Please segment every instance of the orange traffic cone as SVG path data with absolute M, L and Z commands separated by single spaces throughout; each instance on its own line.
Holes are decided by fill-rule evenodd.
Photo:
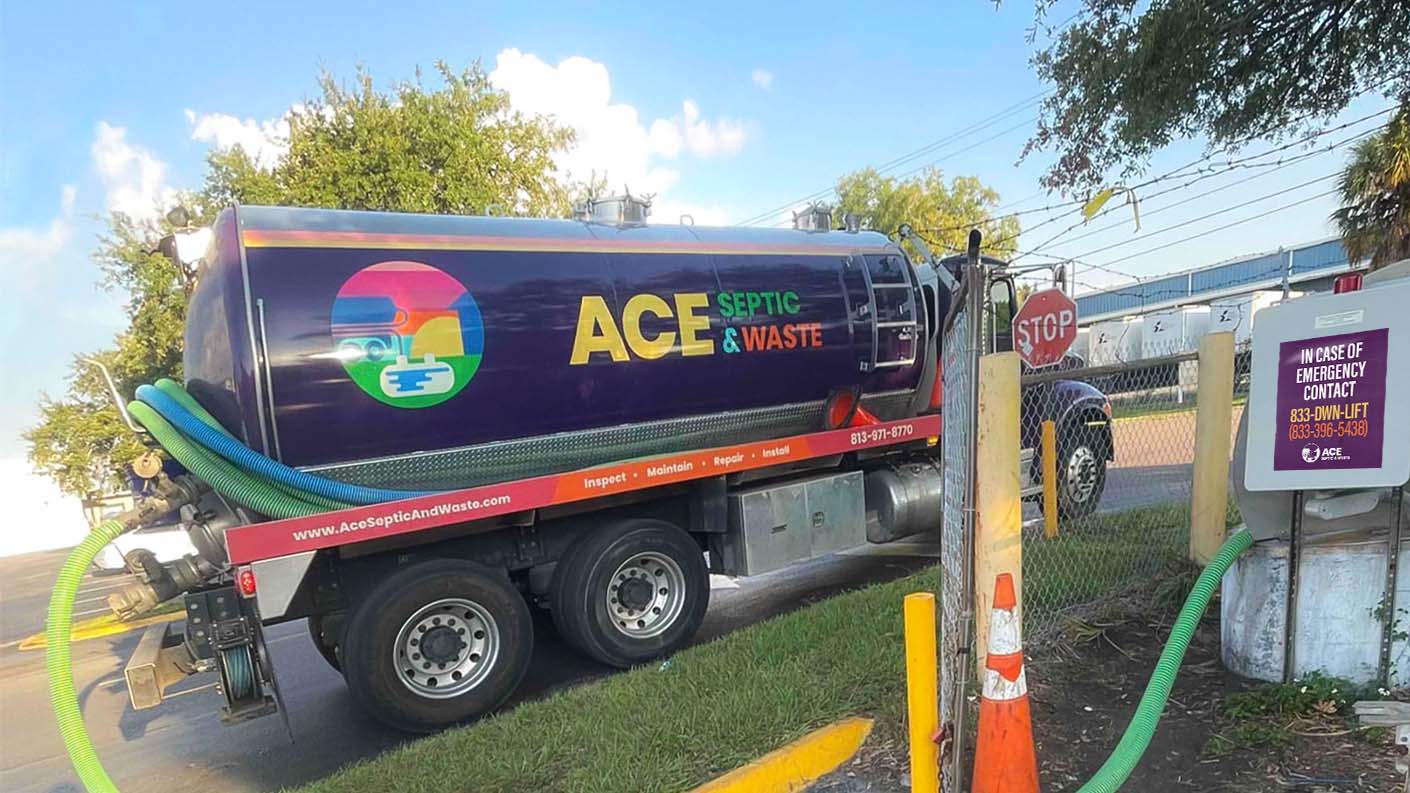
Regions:
M 971 793 L 1038 793 L 1038 775 L 1023 657 L 1020 622 L 1012 574 L 999 574 L 996 581 L 979 719 Z

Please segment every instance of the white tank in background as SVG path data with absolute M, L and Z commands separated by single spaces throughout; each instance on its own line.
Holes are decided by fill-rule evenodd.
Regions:
M 1258 312 L 1281 301 L 1282 293 L 1276 290 L 1266 290 L 1217 299 L 1210 302 L 1209 307 L 1210 312 L 1208 332 L 1233 332 L 1236 346 L 1246 346 L 1251 343 L 1254 320 Z M 1298 297 L 1302 293 L 1294 291 L 1288 296 L 1292 298 Z
M 1090 363 L 1090 344 L 1091 328 L 1079 328 L 1075 339 L 1068 353 L 1079 357 L 1085 362 Z
M 1143 318 L 1138 316 L 1096 323 L 1091 327 L 1089 341 L 1089 353 L 1088 364 L 1092 366 L 1101 366 L 1136 361 L 1142 357 L 1142 340 Z
M 1204 335 L 1210 323 L 1210 309 L 1206 306 L 1185 306 L 1148 313 L 1145 317 L 1141 345 L 1141 358 L 1152 358 L 1182 353 L 1197 349 L 1200 337 Z

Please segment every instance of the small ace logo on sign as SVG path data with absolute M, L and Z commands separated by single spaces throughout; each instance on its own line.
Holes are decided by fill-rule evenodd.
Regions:
M 1074 302 L 1059 289 L 1047 289 L 1030 295 L 1014 317 L 1012 325 L 1015 349 L 1027 365 L 1035 369 L 1060 362 L 1077 337 L 1077 308 Z

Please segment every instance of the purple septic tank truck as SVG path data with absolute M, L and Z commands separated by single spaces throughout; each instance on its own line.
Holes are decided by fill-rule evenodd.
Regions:
M 822 223 L 791 229 L 648 226 L 628 196 L 612 220 L 593 212 L 576 220 L 441 216 L 240 206 L 222 212 L 188 307 L 184 367 L 187 392 L 239 441 L 261 454 L 329 481 L 396 491 L 348 506 L 278 521 L 210 492 L 182 518 L 201 561 L 147 572 L 166 597 L 186 594 L 186 635 L 143 640 L 128 669 L 169 668 L 169 653 L 188 653 L 179 668 L 219 670 L 227 722 L 264 715 L 278 708 L 261 628 L 305 617 L 316 647 L 343 675 L 357 702 L 390 725 L 423 732 L 491 711 L 511 694 L 529 666 L 534 636 L 531 608 L 546 609 L 564 642 L 602 663 L 629 668 L 688 644 L 706 614 L 712 573 L 749 577 L 841 550 L 937 529 L 940 500 L 938 370 L 942 321 L 951 301 L 942 261 L 914 262 L 886 235 Z M 1111 451 L 1107 400 L 1089 385 L 1059 380 L 1024 395 L 1025 425 L 1057 421 L 1060 453 L 1104 464 Z M 1000 317 L 1013 315 L 1012 281 L 995 267 L 991 301 L 994 350 L 1009 344 Z M 1059 496 L 1069 514 L 1091 509 L 1100 495 L 1100 474 L 1084 467 L 1083 502 Z M 844 394 L 883 424 L 858 428 L 829 410 Z M 156 683 L 131 691 L 135 708 L 161 701 Z M 447 491 L 403 500 L 406 491 Z

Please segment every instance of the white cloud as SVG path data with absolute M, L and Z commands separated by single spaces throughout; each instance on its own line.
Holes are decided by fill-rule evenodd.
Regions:
M 96 169 L 106 190 L 106 205 L 109 210 L 124 213 L 137 222 L 153 222 L 175 198 L 176 191 L 166 183 L 167 165 L 148 150 L 133 145 L 126 140 L 126 127 L 117 127 L 100 120 L 91 151 Z
M 751 79 L 756 86 L 764 90 L 770 90 L 776 76 L 771 72 L 762 68 L 756 68 L 752 70 Z
M 0 228 L 0 272 L 4 272 L 8 278 L 14 278 L 18 274 L 24 283 L 28 276 L 36 275 L 48 266 L 64 247 L 71 237 L 73 229 L 72 220 L 77 188 L 69 185 L 62 188 L 59 212 L 45 227 L 39 229 L 26 227 Z
M 226 113 L 211 113 L 199 114 L 190 109 L 185 110 L 186 119 L 192 126 L 191 138 L 197 141 L 209 143 L 221 150 L 229 150 L 239 145 L 259 168 L 272 168 L 287 151 L 289 142 L 289 118 L 291 113 L 297 112 L 301 109 L 297 106 L 277 119 L 258 121 L 252 118 L 241 119 Z
M 718 222 L 725 214 L 717 208 L 689 205 L 665 199 L 664 194 L 676 187 L 680 172 L 663 164 L 687 152 L 699 158 L 736 153 L 742 148 L 747 137 L 743 123 L 732 119 L 706 120 L 693 100 L 683 102 L 681 113 L 671 118 L 657 118 L 647 124 L 633 105 L 612 101 L 610 73 L 604 64 L 576 55 L 551 65 L 534 55 L 512 48 L 500 51 L 489 80 L 509 95 L 512 107 L 518 112 L 548 116 L 576 130 L 576 144 L 557 158 L 560 174 L 575 181 L 605 176 L 613 193 L 628 186 L 634 194 L 656 194 L 653 216 L 674 222 L 681 211 L 694 215 L 697 223 Z
M 719 154 L 735 154 L 742 148 L 746 135 L 743 123 L 723 117 L 713 124 L 702 118 L 697 103 L 688 99 L 683 102 L 683 116 L 677 116 L 677 122 L 684 131 L 687 146 L 693 154 L 704 159 Z

